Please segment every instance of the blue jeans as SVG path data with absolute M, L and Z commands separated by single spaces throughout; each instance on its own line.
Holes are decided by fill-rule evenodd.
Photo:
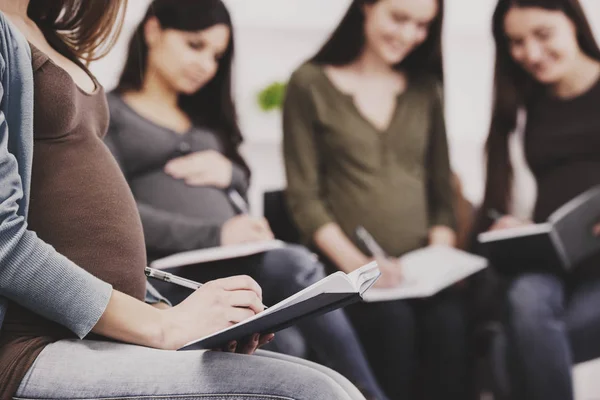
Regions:
M 508 287 L 504 338 L 498 340 L 505 340 L 509 390 L 511 399 L 522 400 L 566 400 L 573 399 L 573 390 L 571 372 L 573 363 L 586 361 L 600 355 L 600 278 L 581 279 L 567 283 L 558 276 L 542 273 L 527 273 L 515 278 Z
M 130 400 L 134 399 L 237 400 L 365 400 L 359 391 L 340 375 L 322 366 L 303 360 L 283 355 L 261 351 L 252 356 L 208 351 L 165 351 L 118 343 L 86 340 L 63 340 L 47 346 L 38 357 L 22 382 L 16 394 L 15 399 L 46 399 L 50 400 L 97 399 Z
M 324 268 L 307 249 L 301 246 L 289 245 L 284 248 L 274 250 L 258 255 L 238 259 L 179 268 L 170 270 L 172 273 L 202 282 L 233 275 L 244 274 L 252 276 L 262 287 L 264 304 L 269 305 L 274 304 L 298 292 L 325 277 Z M 372 398 L 384 400 L 387 398 L 379 386 L 370 368 L 360 343 L 348 319 L 342 310 L 336 310 L 321 316 L 306 319 L 297 324 L 298 329 L 306 340 L 308 346 L 321 363 L 336 370 L 349 379 Z M 179 303 L 189 295 L 189 291 L 176 286 L 159 282 L 154 284 L 160 292 L 175 304 Z

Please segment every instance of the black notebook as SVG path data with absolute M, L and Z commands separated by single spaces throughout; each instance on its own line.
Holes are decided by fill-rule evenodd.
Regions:
M 540 269 L 552 272 L 563 273 L 570 270 L 584 260 L 600 251 L 600 238 L 593 235 L 593 226 L 600 221 L 600 186 L 596 186 L 578 196 L 562 206 L 551 215 L 546 223 L 525 226 L 483 233 L 477 237 L 482 246 L 484 255 L 488 257 L 492 265 L 501 272 L 509 273 L 520 272 L 527 269 Z
M 337 272 L 319 281 L 305 289 L 267 309 L 253 317 L 213 334 L 188 343 L 179 350 L 206 349 L 221 348 L 233 340 L 243 342 L 252 335 L 256 333 L 264 334 L 276 332 L 292 325 L 305 318 L 320 315 L 362 300 L 364 293 L 374 284 L 381 274 L 376 262 L 372 262 L 348 274 Z

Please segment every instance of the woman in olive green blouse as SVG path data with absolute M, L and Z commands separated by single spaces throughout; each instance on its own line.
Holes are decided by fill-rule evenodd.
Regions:
M 314 245 L 338 269 L 349 273 L 369 260 L 355 242 L 355 228 L 364 226 L 392 259 L 379 260 L 382 271 L 379 287 L 394 287 L 402 282 L 402 269 L 398 258 L 407 252 L 431 244 L 455 245 L 450 166 L 443 111 L 442 92 L 441 30 L 443 15 L 443 2 L 438 0 L 354 0 L 340 25 L 317 55 L 294 73 L 289 84 L 284 109 L 284 151 L 288 182 L 287 198 L 292 215 L 305 239 Z M 451 290 L 431 299 L 420 301 L 398 301 L 355 305 L 347 310 L 358 331 L 382 386 L 393 399 L 412 399 L 416 365 L 423 361 L 429 399 L 462 399 L 466 397 L 467 360 L 465 316 L 458 294 Z

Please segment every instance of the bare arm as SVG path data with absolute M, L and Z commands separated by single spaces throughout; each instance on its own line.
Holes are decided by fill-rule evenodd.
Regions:
M 114 290 L 105 311 L 92 331 L 103 336 L 129 343 L 150 347 L 159 348 L 163 348 L 164 339 L 163 334 L 162 317 L 160 310 L 125 294 Z
M 338 268 L 344 272 L 349 273 L 363 265 L 369 261 L 368 257 L 363 254 L 344 233 L 337 223 L 330 223 L 320 228 L 314 235 L 314 242 L 323 253 L 331 260 L 335 263 Z

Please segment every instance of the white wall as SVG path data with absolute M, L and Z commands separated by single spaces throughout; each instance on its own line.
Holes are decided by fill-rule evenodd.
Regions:
M 344 13 L 350 0 L 225 0 L 232 14 L 236 27 L 237 48 L 235 93 L 242 127 L 247 141 L 244 151 L 254 171 L 253 189 L 251 196 L 253 205 L 260 211 L 260 193 L 266 188 L 277 188 L 285 185 L 279 149 L 281 137 L 280 118 L 277 112 L 266 114 L 260 111 L 256 103 L 257 92 L 273 80 L 285 80 L 296 66 L 316 51 Z M 489 123 L 493 58 L 493 45 L 490 22 L 496 0 L 447 0 L 445 26 L 446 110 L 453 168 L 462 178 L 466 196 L 475 203 L 480 200 L 483 188 L 482 149 Z M 131 2 L 123 38 L 109 57 L 95 64 L 92 68 L 106 87 L 114 86 L 121 67 L 129 34 L 145 11 L 149 0 L 135 0 Z M 582 0 L 595 27 L 600 34 L 600 0 Z

